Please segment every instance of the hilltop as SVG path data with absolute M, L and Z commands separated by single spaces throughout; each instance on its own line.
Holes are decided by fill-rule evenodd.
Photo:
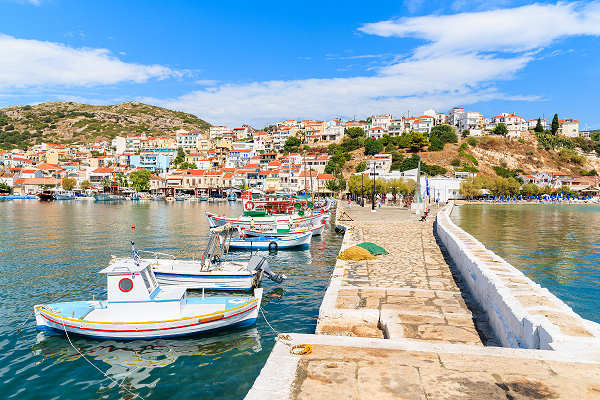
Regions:
M 75 143 L 83 143 L 94 140 L 109 140 L 117 136 L 154 135 L 171 135 L 177 129 L 194 129 L 205 130 L 211 127 L 209 123 L 191 114 L 136 102 L 127 102 L 115 105 L 98 106 L 71 102 L 48 102 L 35 105 L 13 106 L 0 109 L 0 148 L 23 148 L 43 141 L 66 144 Z

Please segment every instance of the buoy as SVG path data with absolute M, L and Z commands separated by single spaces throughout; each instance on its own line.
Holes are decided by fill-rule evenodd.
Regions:
M 131 227 L 132 232 L 136 231 L 135 230 L 135 224 L 132 224 Z

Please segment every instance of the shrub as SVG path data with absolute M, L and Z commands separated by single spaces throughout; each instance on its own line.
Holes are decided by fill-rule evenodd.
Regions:
M 458 143 L 458 137 L 454 127 L 446 124 L 441 125 L 437 125 L 432 128 L 430 134 L 430 138 L 436 137 L 440 139 L 442 143 Z
M 444 146 L 444 144 L 440 139 L 440 138 L 436 136 L 437 137 L 432 137 L 430 141 L 430 145 L 428 149 L 428 151 L 439 151 L 443 150 Z
M 478 143 L 477 139 L 475 137 L 469 136 L 466 140 L 470 146 L 475 147 Z
M 450 165 L 454 167 L 459 167 L 461 163 L 459 158 L 455 158 L 451 160 Z
M 579 154 L 574 151 L 574 150 L 566 148 L 564 148 L 559 151 L 559 158 L 563 161 L 570 163 L 579 165 L 583 165 L 586 161 L 586 160 L 585 156 Z

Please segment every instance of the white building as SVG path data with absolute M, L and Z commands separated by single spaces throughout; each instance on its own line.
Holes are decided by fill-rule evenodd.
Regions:
M 528 125 L 528 129 L 533 130 L 537 125 L 538 118 L 534 118 L 536 119 L 531 119 L 527 121 Z M 540 118 L 540 120 L 541 124 L 545 131 L 546 130 L 549 128 L 548 121 L 544 118 Z
M 124 137 L 118 136 L 113 139 L 110 146 L 114 149 L 116 154 L 135 153 L 141 149 L 142 138 L 138 137 Z
M 201 136 L 201 132 L 197 131 L 192 131 L 188 132 L 184 130 L 177 130 L 176 133 L 176 144 L 178 148 L 181 147 L 185 151 L 189 152 L 197 150 L 198 146 L 198 140 Z
M 559 129 L 558 134 L 568 137 L 579 137 L 579 121 L 574 119 L 568 118 L 570 119 L 559 119 Z
M 232 131 L 226 126 L 211 126 L 209 129 L 209 135 L 210 139 L 221 138 L 224 134 L 229 133 Z
M 478 112 L 470 111 L 464 111 L 457 114 L 457 127 L 459 132 L 463 132 L 468 131 L 469 135 L 476 136 L 481 135 L 483 131 L 484 123 L 482 114 Z
M 392 117 L 390 114 L 382 114 L 378 115 L 375 115 L 371 116 L 371 126 L 374 127 L 378 127 L 382 129 L 387 133 L 387 131 L 391 123 Z
M 492 118 L 491 123 L 486 125 L 486 130 L 493 130 L 499 123 L 503 123 L 507 127 L 508 131 L 507 137 L 517 137 L 528 130 L 528 124 L 526 120 L 522 117 L 513 113 L 502 113 L 497 115 Z

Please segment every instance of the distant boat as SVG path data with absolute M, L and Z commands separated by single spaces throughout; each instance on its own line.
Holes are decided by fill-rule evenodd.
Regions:
M 93 195 L 96 202 L 108 202 L 121 201 L 125 200 L 125 197 L 121 195 L 114 194 L 108 193 L 98 193 Z
M 209 200 L 209 197 L 207 196 L 201 195 L 196 199 L 201 202 L 205 202 Z
M 230 193 L 227 197 L 227 200 L 230 201 L 237 201 L 237 197 L 234 192 Z
M 55 199 L 58 200 L 71 200 L 75 199 L 75 193 L 72 191 L 66 191 L 62 190 L 64 191 L 57 191 L 55 194 Z
M 37 197 L 42 201 L 51 201 L 55 200 L 55 191 L 51 190 L 45 190 L 37 194 Z

